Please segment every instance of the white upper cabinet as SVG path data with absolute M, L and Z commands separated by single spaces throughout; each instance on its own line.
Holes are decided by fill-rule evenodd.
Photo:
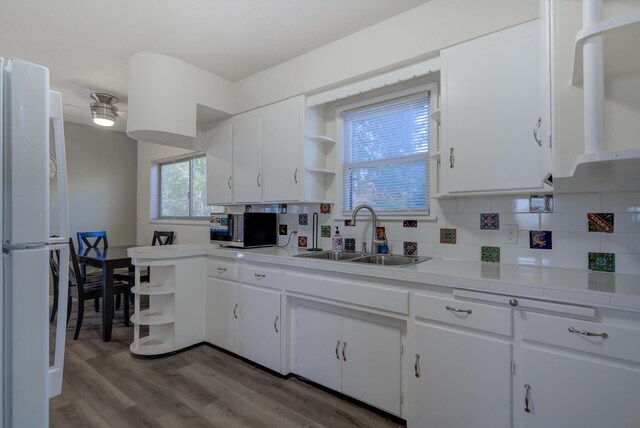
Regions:
M 295 201 L 300 200 L 300 187 L 303 174 L 300 168 L 300 156 L 302 137 L 301 122 L 304 104 L 304 97 L 297 97 L 266 107 L 262 113 L 262 147 L 264 188 L 263 193 L 265 202 Z
M 536 190 L 544 189 L 543 180 L 549 171 L 550 157 L 549 121 L 548 72 L 543 64 L 547 55 L 539 19 L 446 49 L 441 52 L 442 66 L 441 166 L 442 172 L 442 194 L 453 195 Z
M 228 120 L 207 132 L 207 201 L 209 205 L 226 204 L 233 202 L 232 195 L 232 125 Z
M 232 182 L 234 202 L 244 203 L 245 202 L 260 202 L 262 199 L 262 183 L 263 179 L 261 169 L 261 126 L 262 120 L 260 114 L 256 111 L 251 111 L 234 117 L 232 121 L 233 125 L 232 141 L 232 157 L 233 161 Z

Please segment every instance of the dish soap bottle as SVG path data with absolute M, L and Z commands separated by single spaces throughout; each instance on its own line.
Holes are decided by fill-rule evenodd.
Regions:
M 343 250 L 344 248 L 344 242 L 343 238 L 340 234 L 338 226 L 336 226 L 336 230 L 334 235 L 332 239 L 332 249 L 335 250 Z

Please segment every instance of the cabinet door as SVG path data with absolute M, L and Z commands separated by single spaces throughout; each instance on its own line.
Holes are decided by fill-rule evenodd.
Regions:
M 342 392 L 374 406 L 400 416 L 401 373 L 402 369 L 401 356 L 401 347 L 402 333 L 400 329 L 357 319 L 347 317 L 343 317 L 342 331 L 343 347 L 341 355 L 342 359 Z
M 206 293 L 206 336 L 208 341 L 215 345 L 234 353 L 238 353 L 238 317 L 240 316 L 238 299 L 239 289 L 238 283 L 208 277 Z
M 260 202 L 262 199 L 261 150 L 261 118 L 255 111 L 250 113 L 242 114 L 233 119 L 232 142 L 232 152 L 233 166 L 232 174 L 233 194 L 235 202 Z
M 242 314 L 240 321 L 240 354 L 244 357 L 275 371 L 280 371 L 281 343 L 280 327 L 281 323 L 280 312 L 281 292 L 242 284 L 241 288 L 240 303 Z
M 411 368 L 412 376 L 415 381 L 415 400 L 416 424 L 421 427 L 458 428 L 486 427 L 499 428 L 507 428 L 511 426 L 511 414 L 512 378 L 511 371 L 512 343 L 476 334 L 468 333 L 448 328 L 423 325 L 415 325 L 415 350 L 419 358 L 417 369 Z M 415 377 L 415 370 L 419 372 L 419 377 Z
M 341 316 L 326 312 L 300 306 L 295 309 L 294 333 L 294 373 L 337 391 L 341 391 L 341 360 L 340 352 L 342 348 L 341 333 Z
M 537 20 L 476 39 L 442 51 L 442 122 L 441 133 L 443 144 L 442 160 L 445 192 L 452 193 L 489 191 L 538 189 L 542 188 L 543 164 L 550 150 L 548 140 L 540 146 L 534 139 L 533 133 L 539 117 L 547 115 L 542 112 L 541 91 L 539 25 Z
M 523 350 L 524 383 L 529 385 L 529 403 L 530 413 L 523 414 L 525 428 L 546 428 L 551 427 L 574 428 L 596 427 L 619 428 L 637 427 L 640 419 L 640 368 L 634 368 L 576 354 L 564 353 L 524 345 Z M 518 395 L 524 408 L 524 384 Z
M 268 202 L 295 201 L 300 199 L 300 184 L 303 171 L 300 170 L 300 146 L 302 141 L 301 126 L 303 103 L 303 98 L 299 97 L 268 106 L 264 110 L 262 116 L 262 126 L 263 132 L 262 137 L 263 159 L 262 169 L 264 176 L 264 200 Z
M 232 203 L 232 127 L 231 123 L 225 123 L 207 132 L 207 201 L 209 205 Z

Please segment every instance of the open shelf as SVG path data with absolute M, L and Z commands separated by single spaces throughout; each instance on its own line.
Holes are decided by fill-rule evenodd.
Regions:
M 328 144 L 335 144 L 335 140 L 334 139 L 327 136 L 321 135 L 311 135 L 304 137 L 307 139 L 313 141 L 315 141 Z
M 323 168 L 307 168 L 307 170 L 308 172 L 317 173 L 329 174 L 334 175 L 336 172 L 334 170 Z
M 137 295 L 153 295 L 174 294 L 175 290 L 172 284 L 140 284 L 142 285 L 132 287 L 131 292 Z
M 139 312 L 131 316 L 131 322 L 137 325 L 157 325 L 174 323 L 175 320 L 173 316 L 170 316 L 165 313 L 160 311 L 156 309 L 147 309 Z
M 583 82 L 583 45 L 590 37 L 603 35 L 604 65 L 605 79 L 640 72 L 640 12 L 630 14 L 599 22 L 584 28 L 576 35 L 572 84 L 576 86 L 581 86 Z
M 156 355 L 168 353 L 174 351 L 173 345 L 159 340 L 152 336 L 146 336 L 148 337 L 141 338 L 137 343 L 135 342 L 130 345 L 130 351 L 135 354 L 140 355 Z

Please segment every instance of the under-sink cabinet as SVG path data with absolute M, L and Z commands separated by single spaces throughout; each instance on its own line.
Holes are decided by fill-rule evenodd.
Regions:
M 295 310 L 293 332 L 293 372 L 329 388 L 338 391 L 396 415 L 401 415 L 402 341 L 402 328 L 343 315 L 298 304 Z
M 511 408 L 512 386 L 512 359 L 513 347 L 510 309 L 481 304 L 415 294 L 416 320 L 414 326 L 414 352 L 413 364 L 415 424 L 419 427 L 479 427 L 508 428 L 512 426 Z

